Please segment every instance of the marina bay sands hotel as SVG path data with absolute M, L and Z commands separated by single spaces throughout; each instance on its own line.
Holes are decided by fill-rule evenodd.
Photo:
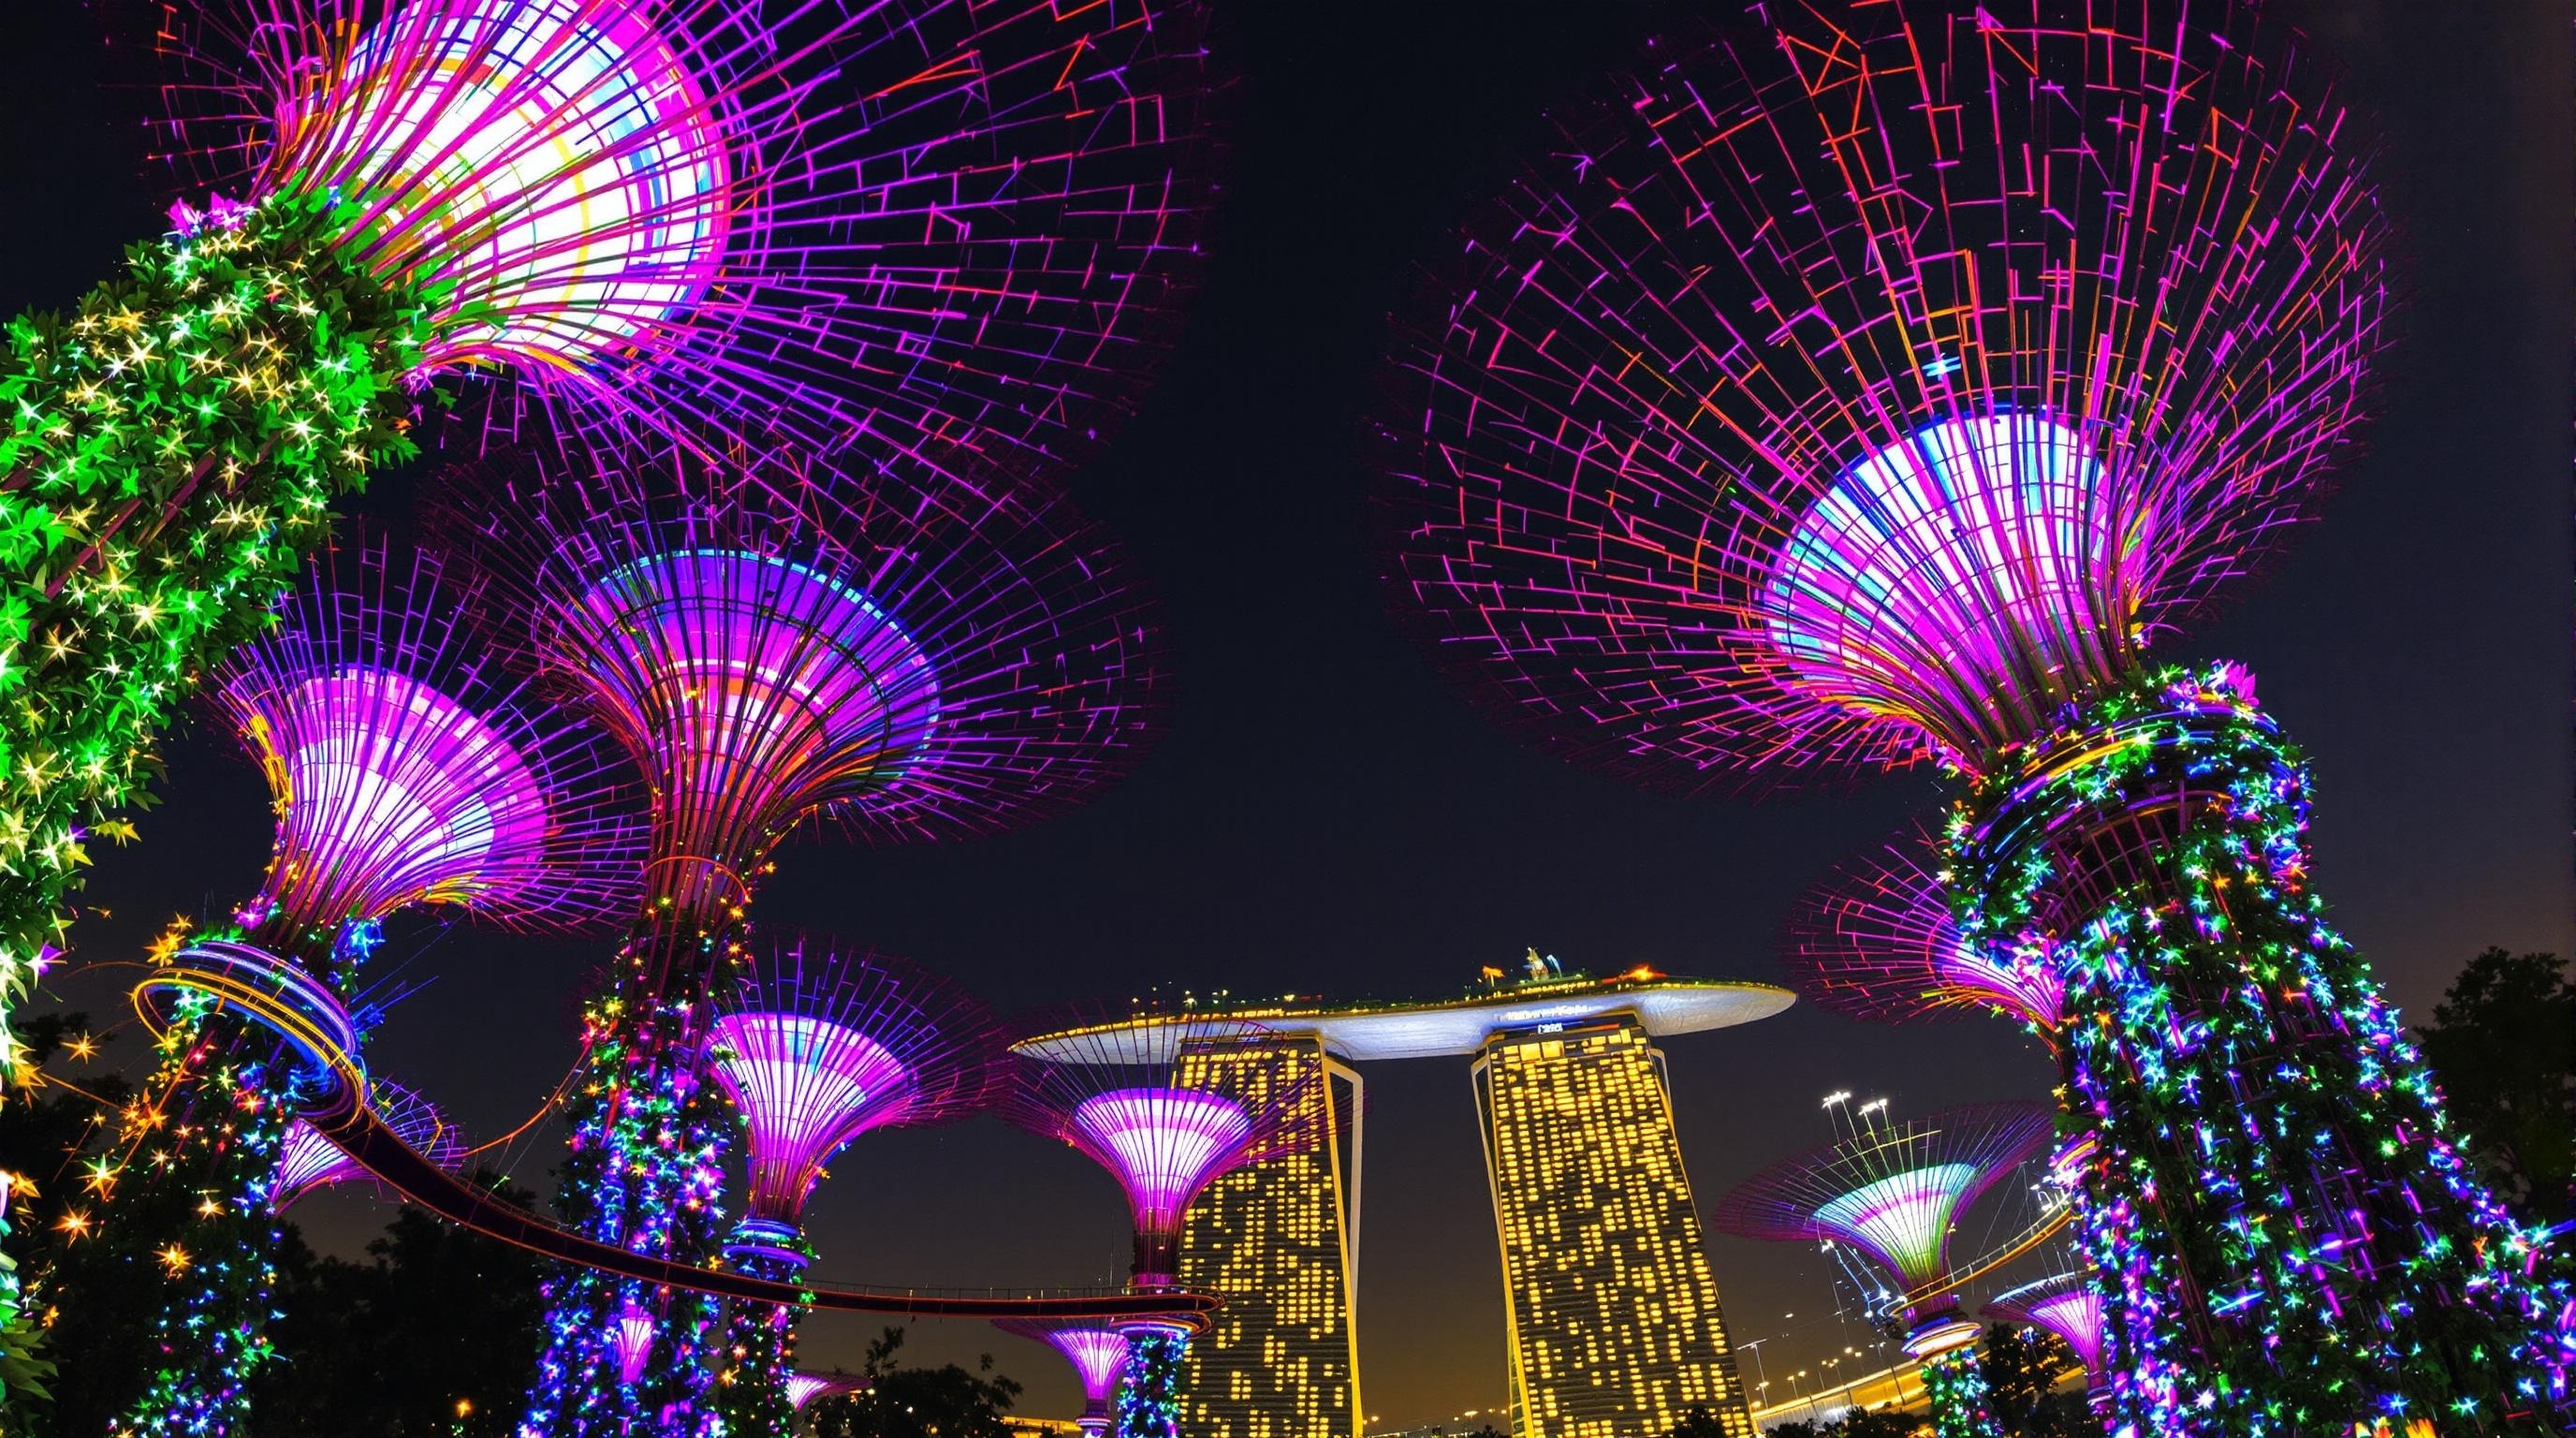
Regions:
M 1671 978 L 1642 968 L 1603 979 L 1559 971 L 1554 961 L 1531 954 L 1526 978 L 1508 979 L 1491 969 L 1485 983 L 1458 1000 L 1350 1006 L 1303 1002 L 1189 1008 L 1137 1016 L 1129 1024 L 1166 1030 L 1185 1044 L 1183 1061 L 1204 1066 L 1188 1082 L 1258 1102 L 1272 1086 L 1303 1084 L 1330 1139 L 1312 1149 L 1233 1172 L 1192 1207 L 1183 1238 L 1180 1280 L 1227 1299 L 1212 1330 L 1191 1343 L 1184 1431 L 1207 1438 L 1358 1438 L 1362 1408 L 1354 1301 L 1358 1264 L 1364 1103 L 1359 1066 L 1391 1059 L 1469 1058 L 1505 1281 L 1512 1438 L 1654 1438 L 1697 1406 L 1715 1415 L 1730 1438 L 1754 1434 L 1673 1123 L 1673 1098 L 1656 1041 L 1773 1016 L 1792 1002 L 1787 990 L 1756 984 Z M 1193 1059 L 1184 1042 L 1190 1033 L 1252 1032 L 1259 1041 L 1213 1045 Z

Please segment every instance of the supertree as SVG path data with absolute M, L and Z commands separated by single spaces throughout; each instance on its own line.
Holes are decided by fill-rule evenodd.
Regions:
M 1905 1121 L 1888 1120 L 1882 1104 L 1856 1117 L 1850 1134 L 1816 1150 L 1781 1161 L 1738 1186 L 1716 1205 L 1710 1223 L 1728 1232 L 1757 1239 L 1821 1241 L 1862 1253 L 1893 1281 L 1890 1317 L 1902 1325 L 1904 1351 L 1919 1362 L 1939 1438 L 2001 1438 L 1975 1355 L 1979 1326 L 1964 1317 L 1954 1284 L 1949 1245 L 1955 1223 L 1984 1192 L 2047 1144 L 2054 1118 L 2046 1104 L 1969 1105 Z
M 2108 1407 L 2110 1382 L 2104 1365 L 2103 1301 L 2090 1273 L 2068 1270 L 2016 1287 L 1982 1302 L 1980 1311 L 1990 1319 L 2040 1329 L 2061 1339 L 2084 1365 L 2087 1381 L 2087 1402 L 2098 1411 Z
M 576 720 L 530 700 L 525 679 L 496 664 L 465 622 L 485 591 L 434 554 L 357 537 L 324 554 L 279 606 L 272 629 L 233 652 L 213 674 L 213 700 L 265 776 L 277 824 L 264 886 L 217 930 L 167 935 L 158 955 L 198 957 L 250 984 L 310 988 L 316 1007 L 347 1014 L 353 1042 L 381 1017 L 362 979 L 389 917 L 406 910 L 441 911 L 520 931 L 579 932 L 632 908 L 644 853 L 640 807 L 608 741 Z M 224 1433 L 241 1420 L 250 1372 L 263 1360 L 285 1141 L 312 1079 L 270 1035 L 209 995 L 185 999 L 160 1025 L 160 1064 L 144 1103 L 129 1108 L 118 1162 L 97 1176 L 115 1189 L 98 1238 L 67 1253 L 56 1274 L 62 1342 L 92 1352 L 65 1410 L 96 1402 L 137 1432 Z M 134 1304 L 154 1305 L 153 1350 L 128 1367 L 106 1358 Z
M 671 455 L 610 467 L 577 486 L 491 466 L 456 484 L 438 523 L 477 546 L 489 571 L 513 575 L 519 603 L 504 625 L 572 705 L 595 715 L 628 749 L 654 793 L 646 898 L 606 978 L 585 1005 L 584 1051 L 566 1115 L 573 1136 L 554 1201 L 567 1225 L 600 1242 L 690 1265 L 716 1262 L 726 1246 L 720 1188 L 740 1121 L 698 1073 L 716 996 L 729 991 L 737 925 L 779 842 L 817 819 L 873 842 L 897 843 L 992 831 L 1078 798 L 1116 773 L 1144 736 L 1155 638 L 1109 544 L 1058 501 L 1003 475 L 903 477 L 899 469 L 748 471 Z M 536 1434 L 702 1433 L 719 1421 L 706 1393 L 716 1374 L 715 1300 L 582 1269 L 563 1269 L 548 1284 L 547 1342 L 525 1425 Z M 607 1348 L 621 1318 L 638 1310 L 657 1314 L 656 1358 L 638 1385 L 620 1384 Z
M 1820 1007 L 1878 1022 L 1900 1022 L 1988 1011 L 2010 1018 L 2053 1045 L 2057 1038 L 2064 997 L 2060 973 L 2050 953 L 2002 951 L 1970 941 L 1959 922 L 1941 874 L 1938 836 L 1916 830 L 1837 870 L 1828 880 L 1805 893 L 1793 908 L 1783 961 L 1797 990 Z
M 415 451 L 411 415 L 422 392 L 470 380 L 470 413 L 508 435 L 648 434 L 695 447 L 824 440 L 927 466 L 1004 450 L 1033 459 L 1076 448 L 1166 333 L 1205 205 L 1198 0 L 998 8 L 939 0 L 167 0 L 153 40 L 170 63 L 158 144 L 199 198 L 173 206 L 174 234 L 142 244 L 73 310 L 13 320 L 0 373 L 12 401 L 0 440 L 0 641 L 13 701 L 0 707 L 0 1025 L 62 936 L 61 908 L 96 837 L 132 838 L 120 811 L 153 774 L 153 740 L 200 669 L 258 629 L 261 610 L 323 538 L 330 501 Z M 0 1269 L 0 1332 L 17 1320 L 15 1279 Z
M 117 811 L 149 776 L 151 740 L 199 668 L 258 629 L 260 612 L 322 538 L 329 501 L 413 450 L 414 402 L 434 387 L 464 394 L 463 423 L 557 448 L 566 434 L 654 438 L 701 448 L 830 443 L 934 468 L 968 454 L 1040 462 L 1078 452 L 1174 326 L 1209 194 L 1199 0 L 997 8 L 934 0 L 167 0 L 149 43 L 167 59 L 155 144 L 196 199 L 70 313 L 13 321 L 0 373 L 14 399 L 0 441 L 0 651 L 22 656 L 0 724 L 10 775 L 0 819 L 0 1019 L 58 940 L 57 910 L 93 836 L 129 837 Z
M 303 1197 L 322 1188 L 368 1178 L 364 1169 L 308 1122 L 290 1119 L 279 1146 L 279 1163 L 270 1193 L 271 1209 L 282 1214 Z M 406 1145 L 444 1167 L 453 1168 L 464 1158 L 465 1148 L 461 1135 L 432 1102 L 406 1087 L 379 1079 L 370 1085 L 368 1101 Z
M 1117 1328 L 1089 1320 L 998 1319 L 994 1326 L 1005 1332 L 1051 1345 L 1074 1368 L 1084 1393 L 1085 1409 L 1076 1424 L 1087 1438 L 1105 1438 L 1111 1423 L 1110 1405 L 1127 1362 L 1130 1346 L 1129 1337 Z
M 1145 1026 L 1087 1013 L 1057 1013 L 1032 1021 L 1014 1046 L 1016 1082 L 1006 1111 L 1021 1127 L 1068 1144 L 1103 1167 L 1119 1182 L 1129 1204 L 1134 1236 L 1131 1287 L 1142 1290 L 1176 1288 L 1182 1223 L 1190 1205 L 1211 1182 L 1235 1169 L 1310 1146 L 1321 1137 L 1309 1089 L 1313 1072 L 1270 1086 L 1254 1102 L 1220 1091 L 1224 1059 L 1233 1050 L 1276 1042 L 1250 1024 Z M 1118 1438 L 1173 1438 L 1177 1433 L 1183 1362 L 1192 1328 L 1180 1322 L 1143 1319 L 1115 1325 L 1129 1345 L 1112 1427 Z
M 744 962 L 739 983 L 715 999 L 708 1040 L 708 1072 L 742 1116 L 750 1177 L 748 1211 L 726 1241 L 726 1255 L 745 1272 L 784 1281 L 800 1276 L 813 1256 L 801 1227 L 803 1206 L 837 1152 L 862 1134 L 880 1128 L 938 1123 L 981 1111 L 999 1099 L 1007 1073 L 1000 1030 L 984 1006 L 951 983 L 895 957 L 800 939 Z M 734 1438 L 787 1438 L 797 1408 L 793 1364 L 798 1308 L 736 1303 L 728 1321 L 718 1408 Z
M 867 1391 L 869 1384 L 865 1378 L 839 1373 L 824 1374 L 800 1372 L 788 1376 L 785 1386 L 791 1408 L 798 1413 L 817 1400 Z
M 2072 1124 L 2100 1138 L 2078 1207 L 2107 1297 L 2116 1411 L 2142 1432 L 2271 1435 L 2438 1417 L 2461 1429 L 2555 1430 L 2570 1355 L 2562 1289 L 2533 1276 L 2536 1247 L 2461 1163 L 2430 1077 L 2359 955 L 2328 926 L 2307 853 L 2308 771 L 2237 668 L 2162 669 L 2145 653 L 2268 553 L 2317 497 L 2328 461 L 2352 436 L 2386 298 L 2383 226 L 2348 119 L 2284 30 L 2231 3 L 1912 0 L 1869 6 L 1773 0 L 1738 30 L 1659 44 L 1606 102 L 1563 116 L 1560 141 L 1470 233 L 1441 305 L 1402 339 L 1387 431 L 1401 581 L 1450 656 L 1570 755 L 1688 788 L 1933 762 L 1955 785 L 1941 862 L 1959 931 L 1981 953 L 2051 956 L 2065 997 L 2060 1061 Z

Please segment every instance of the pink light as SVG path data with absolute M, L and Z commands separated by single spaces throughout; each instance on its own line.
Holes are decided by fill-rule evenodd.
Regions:
M 272 1209 L 281 1211 L 314 1189 L 363 1176 L 364 1170 L 342 1150 L 303 1119 L 292 1120 L 283 1136 L 271 1199 Z
M 1239 1160 L 1254 1136 L 1255 1125 L 1243 1105 L 1212 1094 L 1181 1088 L 1125 1088 L 1098 1094 L 1075 1106 L 1069 1122 L 1093 1153 L 1114 1169 L 1125 1187 L 1138 1230 L 1147 1234 L 1176 1231 L 1189 1203 L 1205 1185 Z
M 827 1375 L 795 1373 L 788 1377 L 785 1384 L 791 1411 L 800 1411 L 818 1397 L 865 1391 L 866 1383 L 853 1378 Z
M 714 1076 L 748 1120 L 752 1176 L 751 1211 L 759 1217 L 794 1222 L 821 1169 L 840 1148 L 866 1130 L 899 1120 L 915 1087 L 913 1071 L 877 1041 L 849 1027 L 794 1013 L 727 1013 L 714 1024 Z
M 866 595 L 806 565 L 746 550 L 683 549 L 634 558 L 596 580 L 567 610 L 555 613 L 558 644 L 603 698 L 603 717 L 647 765 L 668 800 L 675 852 L 724 860 L 757 851 L 816 802 L 859 788 L 892 783 L 928 741 L 939 721 L 939 682 L 927 653 Z
M 518 752 L 486 721 L 434 688 L 390 670 L 351 665 L 284 688 L 268 687 L 269 675 L 247 670 L 223 694 L 259 755 L 281 814 L 270 896 L 329 921 L 379 917 L 414 903 L 505 902 L 539 880 L 551 816 L 544 788 Z
M 1999 735 L 1988 697 L 2069 672 L 2099 681 L 2130 659 L 2129 626 L 2139 607 L 2139 569 L 2121 556 L 2146 539 L 2081 436 L 2047 415 L 2005 412 L 1978 419 L 1943 419 L 1854 462 L 1812 502 L 1782 546 L 1769 584 L 1769 632 L 1796 684 L 1820 700 L 1872 716 L 1911 719 L 1961 754 L 1980 755 Z
M 514 360 L 566 372 L 597 356 L 629 350 L 707 292 L 725 250 L 731 200 L 727 145 L 715 108 L 673 46 L 638 17 L 642 7 L 601 0 L 409 0 L 282 96 L 279 137 L 266 174 L 270 188 L 335 188 L 351 199 L 347 248 L 381 270 L 455 285 L 428 361 L 449 364 Z
M 611 1346 L 616 1358 L 620 1383 L 631 1386 L 640 1379 L 655 1341 L 657 1324 L 653 1315 L 630 1300 L 622 1306 L 611 1334 Z
M 1107 1400 L 1114 1391 L 1129 1352 L 1129 1341 L 1125 1335 L 1111 1330 L 1075 1327 L 1058 1329 L 1046 1335 L 1046 1340 L 1058 1349 L 1077 1371 L 1086 1399 L 1096 1402 Z
M 2033 1320 L 2066 1341 L 2089 1371 L 2098 1371 L 2101 1363 L 2102 1327 L 2102 1305 L 2099 1295 L 2088 1290 L 2033 1305 L 2030 1310 Z

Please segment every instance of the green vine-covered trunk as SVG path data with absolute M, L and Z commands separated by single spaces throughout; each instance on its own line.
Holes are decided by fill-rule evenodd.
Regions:
M 1963 922 L 2006 946 L 2052 939 L 2067 989 L 2060 1053 L 2071 1127 L 2100 1139 L 2077 1190 L 2080 1230 L 2104 1292 L 2114 1423 L 2163 1437 L 2345 1434 L 2428 1419 L 2439 1433 L 2566 1433 L 2567 1292 L 2535 1269 L 2537 1235 L 2519 1230 L 2460 1155 L 2432 1079 L 2354 948 L 2330 928 L 2311 884 L 2305 761 L 2254 706 L 2250 678 L 2226 666 L 2201 675 L 2163 674 L 2101 699 L 2061 729 L 1994 766 L 1959 812 L 1951 837 Z
M 93 289 L 69 317 L 42 313 L 12 320 L 0 372 L 0 724 L 0 1023 L 63 942 L 64 903 L 97 840 L 133 837 L 122 810 L 145 797 L 155 737 L 203 668 L 253 632 L 326 533 L 327 504 L 378 466 L 413 454 L 401 381 L 418 367 L 427 326 L 426 297 L 394 295 L 336 260 L 320 201 L 282 201 L 248 208 L 219 229 L 131 248 L 125 275 Z M 17 1317 L 15 1276 L 0 1274 L 0 1329 Z
M 737 1149 L 740 1119 L 695 1064 L 721 930 L 657 904 L 656 913 L 620 953 L 615 986 L 587 1005 L 580 1080 L 564 1107 L 573 1140 L 558 1179 L 555 1207 L 566 1227 L 601 1242 L 683 1263 L 708 1264 L 719 1258 L 726 1228 L 721 1198 L 726 1160 Z M 614 1438 L 645 1432 L 676 1438 L 712 1438 L 723 1429 L 709 1392 L 719 1371 L 720 1301 L 693 1291 L 654 1292 L 648 1284 L 569 1266 L 547 1280 L 546 1342 L 524 1427 L 559 1438 Z M 618 1317 L 631 1309 L 654 1317 L 654 1347 L 641 1379 L 631 1386 L 620 1383 L 615 1339 Z M 670 984 L 673 974 L 688 974 L 691 982 Z
M 1994 1415 L 1976 1346 L 1972 1343 L 1923 1360 L 1920 1369 L 1935 1438 L 2004 1438 L 2002 1427 Z
M 1161 1327 L 1131 1332 L 1129 1353 L 1114 1405 L 1114 1438 L 1177 1438 L 1188 1339 L 1185 1335 Z
M 802 1310 L 794 1306 L 735 1301 L 728 1314 L 723 1369 L 717 1391 L 717 1406 L 724 1423 L 725 1438 L 792 1438 L 796 1416 L 787 1382 L 794 1374 L 796 1333 Z M 794 1282 L 803 1268 L 773 1258 L 745 1258 L 739 1266 L 754 1277 Z

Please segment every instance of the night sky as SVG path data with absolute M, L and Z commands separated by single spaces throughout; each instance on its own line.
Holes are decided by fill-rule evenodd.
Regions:
M 1234 6 L 1225 49 L 1243 80 L 1228 204 L 1184 345 L 1109 455 L 1072 481 L 1087 508 L 1126 536 L 1168 607 L 1179 684 L 1166 738 L 1131 778 L 1086 808 L 1001 840 L 891 852 L 814 841 L 789 849 L 754 912 L 767 934 L 807 926 L 895 950 L 953 974 L 1004 1009 L 1163 988 L 1367 996 L 1442 995 L 1533 945 L 1600 973 L 1644 961 L 1683 974 L 1774 979 L 1779 921 L 1801 888 L 1936 800 L 1928 774 L 1752 804 L 1651 797 L 1525 751 L 1444 686 L 1389 620 L 1368 549 L 1361 429 L 1388 311 L 1468 206 L 1499 183 L 1548 101 L 1578 92 L 1674 10 L 1598 0 L 1256 0 Z M 2566 8 L 2553 0 L 2317 0 L 2290 7 L 2348 72 L 2349 95 L 2386 139 L 2382 177 L 2409 296 L 2365 453 L 2289 558 L 2174 655 L 2237 657 L 2316 764 L 2321 884 L 2403 1007 L 2424 1016 L 2452 971 L 2485 944 L 2568 952 L 2576 940 L 2570 856 L 2569 505 L 2571 58 Z M 1386 1428 L 1498 1405 L 1504 1386 L 1498 1263 L 1464 1060 L 1373 1068 L 1359 1318 L 1367 1411 Z M 950 1285 L 1100 1283 L 1122 1275 L 1129 1243 L 1112 1183 L 1073 1154 L 982 1120 L 959 1128 L 872 1136 L 843 1158 L 810 1212 L 822 1280 Z M 1835 1087 L 1892 1096 L 1899 1111 L 2046 1092 L 2052 1069 L 2035 1044 L 1995 1020 L 1881 1029 L 1799 1007 L 1774 1021 L 1669 1045 L 1683 1143 L 1703 1205 L 1771 1158 L 1826 1137 L 1816 1100 Z M 0 79 L 0 305 L 64 305 L 109 271 L 121 244 L 162 228 L 133 127 L 150 97 L 108 89 L 96 21 L 69 0 L 13 0 Z M 479 1135 L 517 1126 L 574 1059 L 576 990 L 607 945 L 532 944 L 461 929 L 399 931 L 420 982 L 369 1049 L 375 1070 L 428 1091 Z M 213 916 L 257 889 L 269 823 L 256 773 L 202 720 L 171 743 L 170 776 L 138 850 L 101 855 L 77 956 L 125 960 L 173 914 Z M 1811 1250 L 1711 1239 L 1731 1324 L 1774 1379 L 1842 1349 L 1822 1261 Z M 1078 1405 L 1069 1373 L 1044 1351 L 967 1324 L 918 1324 L 913 1346 L 936 1359 L 995 1350 L 1040 1414 Z M 296 1213 L 318 1243 L 350 1249 L 388 1214 L 364 1195 L 325 1195 Z M 829 1317 L 807 1327 L 807 1364 L 856 1363 L 870 1322 Z M 60 975 L 51 992 L 109 1020 L 130 973 Z M 541 1128 L 505 1151 L 519 1179 L 542 1190 L 557 1138 Z M 408 475 L 386 476 L 363 507 L 398 518 L 413 498 Z

